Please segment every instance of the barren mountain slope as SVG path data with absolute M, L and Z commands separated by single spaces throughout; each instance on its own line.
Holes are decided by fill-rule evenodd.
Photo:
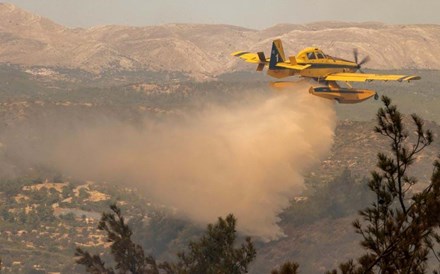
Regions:
M 358 23 L 324 22 L 305 25 L 296 25 L 282 24 L 263 30 L 252 30 L 234 26 L 221 25 L 172 24 L 157 26 L 136 27 L 122 26 L 103 26 L 86 29 L 70 29 L 59 25 L 49 20 L 22 10 L 10 4 L 0 4 L 0 61 L 28 65 L 39 65 L 78 68 L 94 72 L 99 72 L 110 69 L 127 70 L 177 71 L 186 72 L 196 77 L 214 76 L 233 70 L 253 70 L 254 68 L 231 57 L 230 53 L 239 50 L 259 51 L 264 50 L 268 56 L 272 39 L 282 37 L 287 54 L 293 54 L 307 46 L 318 46 L 329 54 L 352 59 L 352 48 L 359 48 L 361 55 L 371 55 L 372 61 L 368 64 L 368 68 L 398 69 L 407 68 L 430 69 L 440 69 L 440 25 L 387 25 L 379 23 Z

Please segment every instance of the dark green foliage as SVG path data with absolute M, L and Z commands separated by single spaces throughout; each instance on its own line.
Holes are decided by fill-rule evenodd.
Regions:
M 75 255 L 80 257 L 77 259 L 77 263 L 86 267 L 86 271 L 89 273 L 96 274 L 102 274 L 104 273 L 109 274 L 116 273 L 111 268 L 109 269 L 105 267 L 105 264 L 98 255 L 91 255 L 90 253 L 86 252 L 79 248 L 78 248 L 75 254 Z
M 418 154 L 433 142 L 432 131 L 424 129 L 424 122 L 415 113 L 411 116 L 415 134 L 414 141 L 410 143 L 410 136 L 403 122 L 403 117 L 388 97 L 382 96 L 384 107 L 379 109 L 377 116 L 378 125 L 374 130 L 390 140 L 391 153 L 378 153 L 377 171 L 372 172 L 372 178 L 367 185 L 375 196 L 375 201 L 367 208 L 359 212 L 362 221 L 356 220 L 353 224 L 356 231 L 363 239 L 360 244 L 367 252 L 357 259 L 357 263 L 353 260 L 340 264 L 339 269 L 341 274 L 382 273 L 392 274 L 397 273 L 427 273 L 429 257 L 430 253 L 440 264 L 440 253 L 434 249 L 440 244 L 440 237 L 437 233 L 440 223 L 440 160 L 434 161 L 434 170 L 429 184 L 420 192 L 412 192 L 413 186 L 417 184 L 417 180 L 409 175 L 409 169 L 414 163 Z M 338 274 L 338 269 L 326 272 L 326 274 Z
M 84 200 L 89 198 L 90 196 L 90 195 L 87 191 L 86 189 L 82 188 L 80 188 L 79 191 L 79 195 L 78 195 L 81 200 Z
M 0 179 L 0 186 L 1 192 L 6 193 L 4 194 L 8 197 L 14 196 L 20 193 L 21 189 L 23 186 L 32 184 L 32 181 L 31 181 L 27 179 L 5 180 Z
M 235 247 L 236 235 L 236 220 L 234 216 L 230 214 L 225 219 L 219 218 L 216 224 L 209 224 L 205 233 L 198 241 L 191 242 L 187 252 L 178 253 L 179 263 L 169 267 L 178 273 L 204 274 L 226 274 L 247 273 L 248 265 L 256 258 L 256 251 L 250 237 L 247 237 L 244 243 L 238 248 Z
M 296 274 L 300 272 L 298 272 L 299 266 L 297 263 L 293 262 L 285 262 L 279 269 L 275 269 L 271 271 L 271 274 Z
M 359 212 L 363 221 L 356 220 L 353 224 L 357 233 L 361 235 L 363 239 L 361 245 L 368 251 L 355 262 L 351 260 L 339 266 L 341 273 L 426 273 L 428 257 L 431 251 L 435 254 L 433 242 L 440 239 L 434 231 L 439 228 L 440 220 L 440 163 L 436 160 L 430 184 L 422 192 L 414 194 L 410 190 L 417 183 L 416 179 L 408 175 L 408 169 L 415 162 L 417 154 L 433 142 L 431 131 L 424 129 L 423 121 L 417 115 L 412 115 L 412 121 L 415 127 L 415 143 L 409 143 L 409 134 L 404 125 L 402 115 L 386 96 L 381 98 L 385 106 L 379 110 L 377 115 L 378 125 L 375 130 L 390 140 L 391 154 L 379 153 L 377 166 L 379 170 L 372 172 L 372 178 L 368 185 L 371 191 L 375 193 L 375 202 L 369 207 Z M 338 273 L 335 269 L 333 271 L 327 273 Z
M 166 253 L 170 245 L 177 245 L 177 249 L 182 249 L 190 241 L 186 239 L 200 234 L 201 230 L 187 221 L 182 220 L 170 217 L 167 211 L 158 210 L 148 214 L 148 225 L 144 220 L 144 215 L 138 216 L 130 219 L 129 224 L 133 231 L 135 241 L 141 244 L 144 250 L 156 256 L 169 255 Z M 188 236 L 180 242 L 176 239 L 183 235 Z
M 307 224 L 326 218 L 338 218 L 347 216 L 356 213 L 357 209 L 367 206 L 372 196 L 368 190 L 367 183 L 365 178 L 356 178 L 347 168 L 338 176 L 327 183 L 318 185 L 310 189 L 305 195 L 306 199 L 299 201 L 292 201 L 291 206 L 282 213 L 283 221 L 287 223 L 292 223 L 296 225 Z
M 132 231 L 125 221 L 120 209 L 115 205 L 111 205 L 112 213 L 103 213 L 98 229 L 105 231 L 107 235 L 107 241 L 111 243 L 111 253 L 115 263 L 115 267 L 106 267 L 105 263 L 99 255 L 92 255 L 78 247 L 75 255 L 78 256 L 77 263 L 85 266 L 88 273 L 98 274 L 103 273 L 107 274 L 118 273 L 159 274 L 157 273 L 206 274 L 222 274 L 247 273 L 248 266 L 256 256 L 256 251 L 250 238 L 246 238 L 245 243 L 238 248 L 234 246 L 236 238 L 236 220 L 233 215 L 228 215 L 226 219 L 219 218 L 218 223 L 208 225 L 207 232 L 203 235 L 199 241 L 189 243 L 188 253 L 183 252 L 178 254 L 178 262 L 174 264 L 170 263 L 157 264 L 155 260 L 152 256 L 146 256 L 141 246 L 136 244 L 132 240 Z
M 44 274 L 47 273 L 43 270 L 42 270 L 31 268 L 27 269 L 23 272 L 26 274 Z
M 77 248 L 75 255 L 78 256 L 77 263 L 84 265 L 89 273 L 117 273 L 139 273 L 154 274 L 158 273 L 158 267 L 155 260 L 150 256 L 145 256 L 143 249 L 138 245 L 131 241 L 132 232 L 130 228 L 126 225 L 125 220 L 121 213 L 121 210 L 115 205 L 110 206 L 112 213 L 103 213 L 98 229 L 107 232 L 107 241 L 111 243 L 111 253 L 115 262 L 115 270 L 110 267 L 105 267 L 104 263 L 98 255 L 91 255 L 87 252 L 82 250 L 81 248 Z
M 75 221 L 75 214 L 71 212 L 70 212 L 66 214 L 59 215 L 59 218 L 66 221 L 71 222 Z

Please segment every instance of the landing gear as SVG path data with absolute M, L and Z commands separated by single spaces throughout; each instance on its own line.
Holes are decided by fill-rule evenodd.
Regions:
M 379 99 L 379 95 L 377 93 L 374 95 L 374 99 L 377 100 Z

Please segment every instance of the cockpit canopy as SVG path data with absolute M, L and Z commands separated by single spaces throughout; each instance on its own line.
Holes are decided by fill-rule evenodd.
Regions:
M 326 56 L 320 49 L 316 48 L 307 48 L 302 51 L 297 55 L 297 59 L 309 60 L 324 59 L 326 58 Z

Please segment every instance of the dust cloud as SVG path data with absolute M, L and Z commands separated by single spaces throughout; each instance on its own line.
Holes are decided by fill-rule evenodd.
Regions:
M 45 133 L 31 132 L 39 141 L 32 144 L 20 144 L 14 153 L 41 166 L 48 166 L 68 176 L 91 180 L 104 181 L 138 187 L 155 202 L 175 208 L 178 213 L 204 226 L 215 221 L 217 217 L 233 213 L 238 219 L 238 231 L 267 240 L 279 238 L 284 234 L 277 224 L 279 220 L 278 214 L 288 205 L 290 199 L 304 190 L 303 174 L 319 162 L 328 152 L 332 143 L 336 118 L 332 102 L 309 95 L 306 85 L 287 92 L 273 94 L 269 97 L 248 99 L 228 106 L 210 105 L 179 118 L 158 120 L 145 118 L 140 125 L 128 124 L 113 118 L 98 119 L 66 126 L 61 131 L 56 124 L 37 127 Z

